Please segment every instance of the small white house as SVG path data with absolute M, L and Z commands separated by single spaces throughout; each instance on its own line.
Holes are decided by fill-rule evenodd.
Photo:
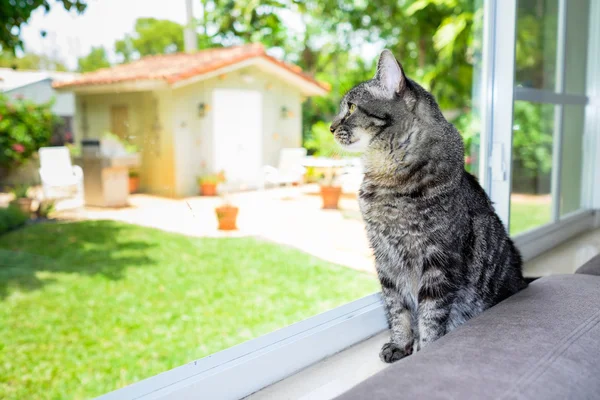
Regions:
M 196 177 L 204 171 L 215 172 L 224 170 L 228 181 L 255 187 L 260 178 L 260 171 L 264 165 L 277 165 L 281 148 L 300 147 L 302 142 L 302 118 L 301 105 L 306 96 L 325 95 L 328 91 L 328 87 L 305 74 L 297 67 L 280 61 L 266 54 L 263 46 L 254 44 L 226 48 L 210 49 L 193 53 L 153 56 L 146 57 L 131 63 L 84 74 L 72 81 L 55 84 L 57 90 L 75 92 L 77 116 L 76 126 L 81 138 L 99 138 L 105 131 L 110 131 L 139 146 L 142 163 L 140 171 L 141 189 L 146 192 L 175 197 L 197 194 Z

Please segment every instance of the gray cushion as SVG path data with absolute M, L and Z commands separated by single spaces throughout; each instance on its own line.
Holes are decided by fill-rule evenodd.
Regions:
M 600 253 L 593 258 L 584 264 L 575 271 L 576 274 L 580 274 L 595 275 L 600 276 Z
M 535 281 L 527 288 L 468 322 L 412 356 L 403 359 L 337 398 L 342 400 L 367 399 L 543 399 L 547 400 L 582 399 L 600 399 L 600 277 L 585 275 L 563 275 L 542 278 Z

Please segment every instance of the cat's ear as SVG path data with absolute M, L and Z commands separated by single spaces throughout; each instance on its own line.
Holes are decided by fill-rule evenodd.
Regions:
M 390 51 L 386 49 L 381 54 L 378 62 L 377 71 L 374 78 L 375 80 L 379 81 L 381 87 L 387 95 L 391 97 L 396 93 L 401 93 L 406 85 L 406 77 L 401 66 Z

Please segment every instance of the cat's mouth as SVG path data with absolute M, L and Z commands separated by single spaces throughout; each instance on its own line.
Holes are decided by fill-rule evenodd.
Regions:
M 351 151 L 359 151 L 363 149 L 364 148 L 363 144 L 364 140 L 360 138 L 351 138 L 348 143 L 342 145 L 346 150 Z
M 345 130 L 340 130 L 339 132 L 335 132 L 335 139 L 341 146 L 344 150 L 352 152 L 360 152 L 365 150 L 368 146 L 370 142 L 370 136 L 365 132 L 360 131 L 351 133 Z

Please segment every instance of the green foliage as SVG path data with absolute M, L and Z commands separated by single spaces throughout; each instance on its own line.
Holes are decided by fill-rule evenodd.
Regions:
M 72 144 L 68 143 L 64 145 L 68 148 L 71 158 L 77 158 L 81 156 L 82 152 L 82 150 L 81 145 L 77 144 Z
M 127 62 L 148 55 L 165 54 L 179 52 L 183 51 L 184 44 L 183 40 L 184 36 L 184 27 L 176 22 L 151 18 L 140 18 L 136 20 L 133 34 L 126 35 L 124 39 L 120 40 L 115 43 L 115 50 L 117 54 L 121 55 L 124 61 Z
M 49 145 L 55 126 L 61 122 L 51 111 L 51 103 L 37 104 L 25 99 L 11 100 L 7 97 L 0 94 L 0 166 L 8 170 L 17 167 L 30 158 L 42 147 Z
M 6 208 L 0 208 L 0 235 L 23 225 L 28 220 L 28 216 L 23 213 L 18 207 L 14 206 L 10 206 Z
M 327 123 L 323 122 L 317 122 L 312 127 L 311 137 L 305 141 L 304 145 L 311 154 L 317 156 L 331 157 L 340 154 L 340 146 L 335 141 Z
M 99 47 L 92 47 L 89 54 L 86 56 L 78 59 L 78 70 L 81 72 L 89 72 L 104 68 L 110 67 L 110 63 L 108 60 L 106 50 L 101 46 Z
M 549 174 L 552 166 L 552 142 L 554 115 L 554 106 L 545 104 L 535 104 L 519 101 L 514 104 L 513 149 L 513 163 L 522 169 L 521 173 L 533 178 L 540 174 Z
M 0 19 L 3 21 L 0 25 L 0 49 L 4 51 L 11 52 L 18 48 L 22 48 L 22 42 L 20 38 L 21 30 L 21 26 L 28 22 L 33 11 L 39 8 L 44 8 L 47 13 L 51 7 L 51 2 L 46 0 L 10 1 L 4 0 L 0 2 Z M 55 3 L 62 4 L 67 11 L 74 10 L 81 14 L 85 10 L 87 1 L 85 0 L 56 0 Z M 42 32 L 42 36 L 46 34 Z
M 28 192 L 31 186 L 23 184 L 19 184 L 21 185 L 14 185 L 11 189 L 11 194 L 13 194 L 16 199 L 25 198 L 29 197 L 28 196 Z
M 65 71 L 69 69 L 60 61 L 47 56 L 47 55 L 28 52 L 19 57 L 17 57 L 10 52 L 4 52 L 0 51 L 0 67 L 7 68 L 11 68 L 17 70 L 42 70 Z
M 281 16 L 283 10 L 289 9 L 290 4 L 286 1 L 272 0 L 249 1 L 245 0 L 201 0 L 203 10 L 205 10 L 203 18 L 200 22 L 201 34 L 200 44 L 208 40 L 213 44 L 227 45 L 243 43 L 261 42 L 268 47 L 284 47 L 290 39 L 286 25 Z
M 138 146 L 137 146 L 129 141 L 124 139 L 113 133 L 108 131 L 103 133 L 102 138 L 102 139 L 109 140 L 120 143 L 124 148 L 126 153 L 130 154 L 134 154 L 138 152 L 139 150 Z
M 554 79 L 555 75 L 557 38 L 554 33 L 558 31 L 557 11 L 558 3 L 551 1 L 520 1 L 518 5 L 518 9 L 516 49 L 516 65 L 515 80 L 517 84 L 528 87 L 554 89 Z
M 467 155 L 477 144 L 479 131 L 471 109 L 472 103 L 473 71 L 481 53 L 480 25 L 482 2 L 470 0 L 401 0 L 397 2 L 376 0 L 367 2 L 343 2 L 342 6 L 331 4 L 334 8 L 353 9 L 353 13 L 341 15 L 328 9 L 327 2 L 317 5 L 306 3 L 306 12 L 319 11 L 311 16 L 315 26 L 312 32 L 321 37 L 321 42 L 333 34 L 337 37 L 343 37 L 344 41 L 332 39 L 329 45 L 318 49 L 313 42 L 319 42 L 313 35 L 307 43 L 298 62 L 305 68 L 318 70 L 317 78 L 332 84 L 333 90 L 329 97 L 307 100 L 303 111 L 304 139 L 310 143 L 312 126 L 319 121 L 330 122 L 337 110 L 339 101 L 344 92 L 358 83 L 371 78 L 375 69 L 375 59 L 366 61 L 357 55 L 356 48 L 366 43 L 377 43 L 392 50 L 403 65 L 405 72 L 432 92 L 444 110 L 461 110 L 459 118 L 454 122 L 469 131 L 463 133 Z M 362 18 L 366 14 L 370 18 Z
M 51 214 L 55 211 L 56 207 L 55 206 L 55 201 L 51 200 L 44 200 L 42 201 L 41 201 L 36 212 L 38 218 L 49 218 Z
M 215 185 L 220 184 L 226 182 L 226 179 L 224 171 L 221 171 L 217 173 L 205 173 L 197 177 L 197 182 L 199 185 L 206 184 L 213 184 Z
M 0 366 L 0 390 L 3 399 L 89 399 L 262 335 L 377 291 L 379 286 L 375 277 L 323 261 L 294 249 L 251 238 L 195 238 L 148 228 L 108 221 L 88 221 L 73 223 L 50 223 L 36 224 L 0 237 L 0 336 L 3 348 Z

